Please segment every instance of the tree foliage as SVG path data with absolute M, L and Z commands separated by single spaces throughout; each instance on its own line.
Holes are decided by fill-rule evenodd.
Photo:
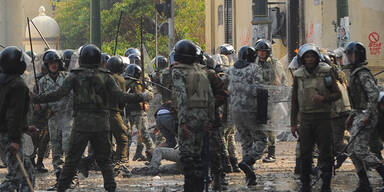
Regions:
M 117 54 L 123 55 L 125 50 L 129 47 L 140 47 L 140 23 L 142 15 L 155 20 L 155 10 L 153 0 L 101 0 L 102 11 L 101 12 L 101 25 L 102 51 L 112 55 L 115 44 L 115 40 L 120 12 L 122 12 L 122 17 L 118 41 Z M 66 1 L 62 1 L 58 3 L 55 18 L 59 25 L 61 30 L 61 47 L 65 49 L 68 48 L 76 49 L 82 45 L 88 43 L 90 38 L 90 0 L 70 0 Z M 205 19 L 204 8 L 204 0 L 175 0 L 175 40 L 186 39 L 191 39 L 204 48 L 204 23 Z M 155 57 L 155 35 L 144 31 L 144 42 L 150 57 Z M 158 50 L 160 55 L 168 55 L 168 37 L 158 34 Z M 159 25 L 168 20 L 159 16 L 158 21 Z

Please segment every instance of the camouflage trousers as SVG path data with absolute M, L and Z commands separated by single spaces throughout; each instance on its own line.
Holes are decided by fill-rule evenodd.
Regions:
M 208 136 L 207 134 L 206 127 L 208 124 L 208 113 L 202 110 L 196 109 L 195 110 L 191 110 L 185 120 L 185 125 L 179 124 L 178 131 L 180 148 L 180 160 L 182 164 L 183 168 L 184 178 L 184 191 L 191 191 L 191 189 L 198 188 L 198 190 L 203 186 L 204 178 L 204 169 L 206 164 L 207 144 L 208 144 L 207 140 Z M 183 128 L 189 129 L 188 134 Z
M 224 142 L 224 149 L 226 153 L 226 157 L 227 156 L 232 159 L 235 158 L 236 158 L 236 150 L 235 133 L 235 127 L 233 123 L 232 122 L 228 122 L 223 128 Z
M 8 169 L 8 172 L 0 186 L 0 191 L 9 192 L 16 190 L 20 192 L 29 192 L 30 190 L 23 174 L 17 160 L 15 155 L 6 148 L 9 146 L 10 142 L 8 138 L 8 134 L 4 133 L 0 133 L 0 152 L 3 157 Z M 22 154 L 22 148 L 20 144 L 19 155 L 23 162 L 24 167 L 33 185 L 35 181 L 34 168 L 31 161 L 30 157 Z
M 161 172 L 180 172 L 182 169 L 180 161 L 180 152 L 178 149 L 163 147 L 156 147 L 153 152 L 152 154 L 152 158 L 149 166 L 159 170 Z M 164 165 L 160 167 L 161 163 L 161 160 L 166 160 L 171 161 L 176 163 L 174 164 Z
M 128 130 L 126 126 L 123 121 L 121 114 L 118 112 L 111 112 L 110 117 L 110 125 L 112 134 L 116 141 L 117 148 L 116 149 L 116 160 L 127 160 L 128 142 Z
M 109 131 L 89 132 L 82 132 L 72 130 L 69 146 L 71 148 L 65 158 L 65 163 L 59 179 L 58 187 L 58 191 L 63 191 L 68 188 L 74 177 L 75 176 L 77 167 L 85 149 L 89 141 L 93 147 L 94 152 L 94 156 L 99 167 L 102 173 L 104 180 L 104 188 L 108 191 L 114 191 L 116 188 L 116 183 L 114 179 L 114 175 L 111 163 L 111 146 L 110 133 Z
M 335 155 L 335 156 L 339 154 L 344 149 L 346 145 L 344 141 L 345 135 L 345 122 L 348 117 L 348 115 L 341 115 L 337 117 L 332 119 L 331 122 L 333 134 L 334 151 Z
M 136 128 L 138 132 L 137 143 L 138 146 L 144 144 L 146 148 L 146 150 L 150 150 L 153 149 L 153 143 L 151 139 L 150 135 L 148 131 L 149 127 L 148 126 L 148 118 L 146 113 L 144 112 L 139 112 L 135 113 L 131 113 L 128 117 L 129 129 L 132 130 L 134 126 Z
M 243 159 L 247 156 L 251 157 L 256 160 L 261 159 L 264 153 L 267 146 L 267 136 L 264 129 L 259 129 L 262 127 L 258 123 L 256 119 L 256 113 L 246 112 L 234 112 L 233 115 L 233 119 L 240 136 L 242 149 L 242 155 Z
M 67 113 L 60 114 L 62 113 L 57 113 L 55 116 L 51 117 L 48 121 L 49 132 L 50 136 L 50 140 L 52 148 L 52 162 L 55 172 L 56 173 L 61 171 L 63 167 L 64 163 L 64 154 L 68 153 L 69 149 L 69 142 L 72 128 L 73 124 L 73 120 L 71 116 L 70 118 Z
M 374 139 L 371 133 L 375 131 L 375 127 L 377 120 L 377 116 L 371 117 L 370 118 L 368 125 L 364 127 L 363 120 L 367 115 L 363 113 L 359 113 L 354 117 L 351 129 L 350 128 L 351 139 L 355 138 L 348 149 L 348 151 L 355 167 L 356 171 L 358 172 L 364 169 L 371 168 L 375 168 L 382 164 L 378 157 L 371 151 L 370 146 L 371 139 Z M 359 132 L 360 128 L 362 130 Z

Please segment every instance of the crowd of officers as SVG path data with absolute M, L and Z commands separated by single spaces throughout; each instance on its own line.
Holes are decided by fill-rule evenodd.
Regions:
M 352 159 L 359 177 L 357 192 L 372 192 L 366 171 L 372 166 L 384 179 L 384 167 L 381 154 L 382 144 L 380 139 L 382 122 L 379 117 L 384 115 L 384 92 L 380 94 L 376 81 L 368 68 L 364 44 L 357 42 L 350 42 L 345 49 L 323 50 L 312 44 L 303 44 L 289 66 L 284 66 L 272 57 L 272 47 L 269 41 L 260 38 L 255 47 L 247 46 L 241 47 L 237 54 L 231 45 L 225 44 L 219 47 L 213 56 L 207 54 L 198 46 L 190 40 L 179 40 L 168 57 L 159 56 L 153 59 L 154 71 L 151 75 L 143 72 L 140 52 L 134 48 L 128 48 L 123 57 L 118 55 L 110 57 L 91 44 L 82 46 L 78 51 L 67 50 L 62 53 L 52 49 L 46 51 L 42 56 L 41 72 L 35 76 L 37 83 L 30 91 L 22 77 L 27 67 L 26 60 L 27 55 L 19 47 L 9 46 L 0 52 L 0 146 L 1 158 L 8 168 L 8 173 L 0 187 L 0 191 L 30 191 L 26 177 L 34 183 L 34 171 L 48 172 L 43 163 L 49 144 L 52 151 L 52 163 L 57 183 L 48 189 L 61 192 L 79 185 L 77 177 L 78 172 L 87 177 L 89 169 L 94 168 L 101 171 L 104 179 L 104 188 L 109 192 L 116 191 L 115 176 L 120 173 L 129 178 L 132 174 L 156 175 L 163 171 L 173 171 L 184 174 L 184 191 L 200 192 L 212 182 L 212 191 L 227 190 L 226 173 L 241 172 L 245 173 L 246 186 L 257 186 L 254 164 L 267 153 L 262 162 L 275 162 L 275 130 L 272 120 L 273 112 L 281 101 L 281 90 L 288 88 L 288 75 L 284 72 L 290 72 L 293 80 L 291 99 L 291 133 L 298 138 L 295 173 L 300 174 L 301 192 L 310 192 L 312 187 L 313 157 L 315 145 L 319 152 L 317 168 L 322 181 L 321 192 L 331 192 L 332 171 L 340 167 L 348 156 Z M 133 135 L 137 135 L 136 150 L 132 160 L 149 161 L 146 167 L 128 170 L 130 147 L 133 142 Z M 31 155 L 23 153 L 24 134 L 31 135 L 35 148 Z M 150 131 L 148 110 L 156 106 L 154 114 L 156 121 L 155 131 Z M 239 136 L 242 150 L 242 158 L 239 163 L 236 154 L 235 127 Z M 160 167 L 162 159 L 174 161 L 173 166 Z M 17 156 L 21 157 L 27 175 L 23 175 Z M 344 142 L 346 129 L 351 136 L 348 146 Z M 75 68 L 73 60 L 77 53 L 79 66 Z M 88 156 L 83 153 L 88 145 Z M 155 103 L 156 95 L 161 98 Z

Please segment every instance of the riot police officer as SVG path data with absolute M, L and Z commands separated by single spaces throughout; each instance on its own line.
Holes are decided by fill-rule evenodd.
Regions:
M 67 72 L 68 71 L 70 66 L 72 55 L 74 54 L 74 50 L 69 49 L 65 49 L 67 50 L 64 50 L 63 55 L 64 68 Z
M 94 148 L 96 160 L 104 178 L 104 187 L 107 191 L 112 192 L 116 190 L 116 184 L 114 180 L 113 171 L 111 164 L 111 151 L 109 117 L 109 108 L 111 100 L 117 103 L 134 102 L 141 102 L 151 97 L 149 93 L 135 94 L 125 94 L 119 88 L 108 71 L 99 68 L 101 57 L 101 52 L 94 44 L 86 45 L 81 48 L 79 60 L 80 64 L 80 68 L 72 70 L 59 89 L 53 92 L 33 97 L 32 100 L 35 103 L 39 103 L 59 100 L 59 99 L 68 94 L 73 90 L 74 94 L 73 103 L 74 101 L 74 127 L 71 135 L 69 151 L 66 157 L 65 164 L 62 172 L 60 178 L 57 191 L 64 192 L 69 186 L 75 173 L 75 170 L 89 140 Z
M 2 122 L 0 125 L 0 156 L 7 158 L 7 164 L 8 172 L 0 186 L 0 191 L 30 191 L 19 164 L 17 163 L 16 155 L 18 155 L 24 160 L 23 165 L 33 185 L 35 180 L 34 173 L 34 169 L 30 158 L 23 154 L 22 145 L 22 137 L 23 132 L 31 131 L 32 127 L 27 129 L 27 115 L 29 104 L 29 89 L 21 76 L 24 72 L 26 68 L 25 56 L 23 52 L 20 48 L 13 46 L 9 46 L 0 52 L 0 122 Z
M 359 187 L 354 191 L 372 191 L 366 171 L 367 167 L 375 168 L 382 178 L 384 179 L 384 166 L 377 156 L 369 150 L 369 142 L 373 139 L 371 135 L 374 130 L 378 117 L 377 104 L 379 95 L 379 91 L 374 78 L 371 72 L 367 67 L 368 63 L 367 59 L 365 46 L 360 42 L 351 42 L 346 46 L 345 51 L 348 61 L 346 67 L 351 69 L 350 78 L 348 85 L 348 90 L 350 101 L 351 101 L 352 111 L 347 120 L 346 123 L 347 128 L 350 128 L 351 139 L 354 138 L 354 140 L 351 144 L 349 149 L 350 155 L 358 175 L 359 179 Z
M 204 163 L 202 155 L 205 142 L 206 146 L 209 143 L 204 141 L 207 137 L 207 130 L 211 127 L 210 122 L 214 121 L 214 99 L 210 84 L 205 71 L 198 66 L 201 61 L 203 56 L 201 50 L 192 41 L 186 40 L 181 40 L 176 43 L 174 50 L 175 52 L 174 58 L 176 62 L 173 67 L 172 74 L 173 88 L 176 100 L 175 104 L 177 112 L 178 122 L 178 130 L 180 145 L 180 160 L 183 166 L 184 180 L 184 191 L 188 192 L 193 191 L 197 191 L 202 192 L 204 188 Z
M 330 185 L 331 183 L 333 158 L 332 149 L 332 134 L 330 113 L 331 109 L 330 103 L 340 98 L 340 91 L 337 86 L 335 79 L 332 75 L 330 66 L 324 63 L 320 62 L 321 57 L 317 47 L 312 44 L 306 44 L 300 47 L 298 54 L 298 60 L 299 64 L 305 66 L 298 69 L 294 72 L 294 81 L 292 90 L 291 129 L 292 134 L 296 137 L 296 133 L 299 132 L 300 144 L 300 149 L 301 169 L 300 178 L 302 185 L 299 192 L 307 192 L 311 191 L 311 180 L 310 175 L 312 168 L 312 155 L 314 144 L 316 143 L 320 152 L 319 158 L 319 164 L 321 172 L 321 177 L 323 181 L 321 188 L 321 192 L 327 192 L 331 191 Z M 300 128 L 298 125 L 298 116 L 299 112 L 301 117 L 300 122 Z

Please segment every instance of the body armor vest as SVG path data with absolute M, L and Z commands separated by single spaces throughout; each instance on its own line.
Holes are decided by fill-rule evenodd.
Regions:
M 294 72 L 294 76 L 297 78 L 298 88 L 298 98 L 300 110 L 303 113 L 310 113 L 327 112 L 331 112 L 331 105 L 326 103 L 316 104 L 313 100 L 313 96 L 317 94 L 324 95 L 328 94 L 329 92 L 324 82 L 324 78 L 330 75 L 330 67 L 325 65 L 321 65 L 321 62 L 311 75 L 304 67 L 299 68 L 298 70 Z
M 108 72 L 100 69 L 79 68 L 70 72 L 76 73 L 76 77 L 74 89 L 73 105 L 75 110 L 106 110 L 109 106 L 109 101 L 110 101 L 106 86 L 106 79 L 109 74 Z
M 368 97 L 362 86 L 362 82 L 360 82 L 359 73 L 365 70 L 366 71 L 371 74 L 372 78 L 374 78 L 369 69 L 365 66 L 362 66 L 357 68 L 351 72 L 350 80 L 348 86 L 348 91 L 350 98 L 352 109 L 363 110 L 367 109 L 368 103 Z
M 133 93 L 138 94 L 142 92 L 143 92 L 143 87 L 140 81 L 132 80 L 127 80 L 127 93 Z M 138 103 L 126 104 L 126 111 L 129 112 L 135 112 L 143 110 L 144 103 L 143 105 L 142 101 L 141 103 Z
M 191 65 L 183 64 L 179 63 L 173 67 L 176 68 L 182 69 L 186 71 L 186 75 L 185 80 L 186 80 L 187 104 L 189 108 L 206 108 L 208 107 L 209 95 L 210 88 L 209 83 L 210 83 L 206 74 L 206 71 L 201 68 L 196 64 Z

